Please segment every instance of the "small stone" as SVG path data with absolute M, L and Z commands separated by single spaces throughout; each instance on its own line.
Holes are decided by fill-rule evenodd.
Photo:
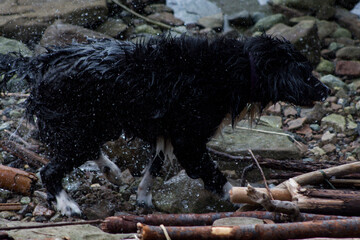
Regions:
M 352 36 L 351 32 L 348 30 L 344 28 L 340 27 L 338 28 L 333 32 L 331 36 L 334 38 L 340 38 L 344 37 L 347 38 L 351 38 Z
M 34 210 L 32 214 L 34 215 L 32 216 L 39 216 L 50 217 L 54 215 L 55 213 L 55 211 L 49 209 L 41 205 L 37 205 Z
M 334 144 L 330 143 L 325 145 L 321 148 L 327 153 L 330 153 L 335 151 L 336 150 L 336 146 Z
M 342 109 L 342 105 L 333 103 L 331 103 L 331 109 L 334 111 L 339 111 L 337 110 Z
M 281 107 L 280 103 L 275 103 L 277 104 L 272 105 L 269 107 L 268 108 L 266 111 L 270 114 L 275 115 L 281 115 Z
M 279 128 L 279 130 L 282 126 L 282 118 L 279 116 L 265 116 L 267 115 L 260 117 L 260 121 L 267 125 L 268 126 L 276 128 Z
M 326 154 L 326 153 L 322 148 L 318 147 L 315 147 L 309 151 L 311 152 L 316 156 L 321 156 Z
M 356 76 L 360 76 L 360 61 L 351 61 L 339 60 L 338 62 L 337 60 L 335 72 L 338 75 L 345 75 Z
M 0 218 L 5 219 L 12 219 L 10 218 L 14 217 L 18 215 L 14 212 L 10 211 L 1 211 L 0 214 Z
M 218 14 L 203 17 L 198 20 L 198 23 L 202 26 L 206 28 L 208 28 L 217 30 L 221 30 L 223 26 L 224 20 L 224 18 L 222 13 L 218 13 Z
M 326 131 L 321 138 L 321 140 L 323 144 L 332 143 L 336 142 L 336 134 L 334 133 L 330 133 L 330 131 Z
M 321 129 L 319 125 L 317 124 L 310 124 L 310 128 L 314 131 L 320 131 Z
M 145 33 L 153 35 L 157 35 L 161 33 L 161 31 L 159 30 L 157 30 L 151 26 L 146 24 L 141 24 L 143 25 L 136 26 L 134 30 L 134 32 L 138 34 L 143 33 Z
M 285 17 L 284 15 L 279 13 L 280 14 L 276 14 L 265 17 L 261 19 L 256 23 L 254 27 L 254 31 L 262 31 L 270 29 L 270 28 L 276 24 L 280 23 L 284 23 L 285 21 Z
M 122 172 L 121 177 L 121 181 L 126 184 L 130 184 L 135 181 L 135 179 L 132 175 L 129 169 L 126 169 L 126 170 Z
M 329 45 L 328 49 L 331 51 L 338 51 L 336 50 L 340 49 L 346 45 L 339 43 L 335 42 L 331 42 Z
M 90 186 L 93 190 L 95 188 L 99 188 L 102 186 L 98 183 L 93 183 L 95 184 L 91 184 Z
M 334 89 L 336 87 L 342 88 L 346 90 L 348 90 L 348 86 L 339 78 L 333 75 L 329 74 L 320 78 L 321 83 L 322 82 L 332 89 Z
M 350 60 L 360 60 L 360 47 L 356 46 L 347 46 L 343 48 L 342 48 L 336 52 L 336 57 L 341 59 Z
M 13 122 L 5 122 L 1 124 L 0 127 L 0 131 L 7 129 L 8 131 L 11 127 L 11 123 Z
M 293 106 L 291 106 L 284 109 L 284 115 L 287 117 L 291 116 L 295 116 L 299 113 L 298 112 Z
M 304 118 L 298 118 L 294 120 L 288 122 L 288 130 L 294 130 L 302 127 L 306 119 L 306 117 L 302 117 Z
M 30 197 L 22 197 L 20 201 L 21 204 L 24 205 L 29 204 L 31 201 Z
M 330 74 L 334 72 L 335 68 L 334 64 L 330 61 L 329 60 L 321 59 L 320 62 L 316 68 L 316 71 L 319 72 Z
M 344 132 L 346 127 L 346 120 L 344 116 L 337 114 L 333 113 L 325 117 L 321 120 L 321 125 L 325 125 L 325 124 L 332 127 L 338 132 Z
M 167 12 L 163 12 L 159 13 L 155 13 L 148 16 L 148 18 L 167 24 L 171 25 L 172 26 L 179 26 L 184 24 L 185 23 L 181 20 L 177 18 L 172 14 Z

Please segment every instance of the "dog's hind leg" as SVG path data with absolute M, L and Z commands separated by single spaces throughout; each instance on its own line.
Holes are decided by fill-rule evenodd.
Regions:
M 61 162 L 55 161 L 58 159 L 54 159 L 44 167 L 40 170 L 41 177 L 43 184 L 47 190 L 48 194 L 48 199 L 51 203 L 51 201 L 56 201 L 56 209 L 61 212 L 61 214 L 68 216 L 77 216 L 81 215 L 81 211 L 79 207 L 75 201 L 71 199 L 62 187 L 62 179 L 66 173 L 70 172 L 73 168 L 73 165 L 68 162 Z
M 224 199 L 229 199 L 229 191 L 233 186 L 228 182 L 226 178 L 221 172 L 216 165 L 211 159 L 206 149 L 206 142 L 202 141 L 189 141 L 189 139 L 194 140 L 192 137 L 181 139 L 183 138 L 174 138 L 173 146 L 174 144 L 174 152 L 180 164 L 185 170 L 189 177 L 196 179 L 197 178 L 201 178 L 204 183 L 205 189 L 209 190 L 218 194 Z
M 121 171 L 116 164 L 111 161 L 107 156 L 102 153 L 101 153 L 99 159 L 94 161 L 98 166 L 106 178 L 112 183 L 119 186 L 122 183 L 121 178 Z

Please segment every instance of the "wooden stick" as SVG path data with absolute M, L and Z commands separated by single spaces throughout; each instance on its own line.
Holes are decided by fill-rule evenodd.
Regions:
M 247 194 L 248 187 L 233 187 L 230 191 L 230 201 L 234 203 L 243 203 L 254 204 L 254 203 L 249 197 Z M 274 188 L 270 189 L 270 190 L 274 199 L 278 200 L 287 201 L 291 201 L 292 199 L 291 195 L 287 189 Z M 257 192 L 267 193 L 267 190 L 264 188 L 255 188 Z
M 0 165 L 0 188 L 4 188 L 19 193 L 21 193 L 25 195 L 30 195 L 33 189 L 33 186 L 38 179 L 35 174 L 23 171 L 19 169 L 14 168 L 5 166 L 4 165 Z
M 339 238 L 350 237 L 358 237 L 360 234 L 360 218 L 353 218 L 355 219 L 321 221 L 311 222 L 302 222 L 278 224 L 263 224 L 234 226 L 206 226 L 184 227 L 165 227 L 167 232 L 172 240 L 176 240 L 199 239 L 197 240 L 207 239 L 211 240 L 216 239 L 240 239 L 244 240 L 253 239 L 271 240 L 276 239 L 278 240 L 321 237 L 335 237 Z M 143 240 L 166 240 L 163 229 L 157 226 L 151 226 L 139 223 L 137 225 L 140 237 Z
M 135 215 L 124 215 L 109 217 L 104 220 L 101 225 L 101 229 L 106 232 L 113 233 L 129 233 L 136 232 L 137 228 L 136 224 L 139 222 L 145 224 L 158 226 L 163 223 L 166 226 L 201 226 L 212 225 L 215 220 L 228 217 L 249 217 L 261 219 L 268 219 L 278 223 L 289 220 L 286 216 L 275 213 L 263 211 L 251 211 L 249 212 L 225 212 L 215 213 L 193 214 L 152 214 L 139 216 Z M 342 216 L 324 215 L 311 214 L 301 213 L 301 218 L 307 221 L 318 220 L 325 220 L 351 218 Z
M 359 173 L 360 171 L 360 162 L 353 162 L 355 163 L 351 163 L 338 166 L 325 169 L 321 171 L 316 171 L 304 174 L 293 178 L 297 183 L 301 185 L 314 184 L 323 182 L 324 178 L 326 177 L 329 178 L 335 176 L 340 176 L 352 173 Z M 287 188 L 286 185 L 286 181 L 277 186 L 277 188 Z M 325 173 L 325 177 L 324 176 Z
M 42 166 L 39 163 L 46 165 L 49 161 L 48 159 L 44 158 L 20 145 L 15 142 L 8 140 L 1 140 L 0 143 L 0 148 L 11 153 L 12 154 L 25 161 L 31 165 L 38 168 Z
M 121 3 L 117 0 L 112 0 L 112 1 L 125 10 L 134 15 L 152 24 L 157 25 L 160 27 L 174 31 L 179 33 L 183 33 L 182 32 L 176 29 L 174 29 L 169 25 L 153 20 L 146 17 L 134 11 L 127 7 L 123 4 Z
M 67 226 L 72 225 L 76 225 L 95 224 L 99 224 L 103 221 L 101 220 L 89 220 L 87 221 L 68 222 L 49 223 L 47 223 L 39 225 L 18 226 L 8 227 L 0 227 L 0 231 L 6 231 L 15 230 L 28 229 L 43 228 L 52 227 Z
M 0 203 L 0 211 L 17 211 L 21 210 L 22 207 L 20 203 Z
M 263 171 L 259 164 L 259 163 L 256 158 L 251 149 L 248 149 L 248 151 L 249 151 L 257 166 L 262 176 L 265 187 L 267 190 L 267 192 L 271 200 L 274 200 L 274 197 L 273 197 L 271 192 L 268 186 L 267 181 L 266 179 Z

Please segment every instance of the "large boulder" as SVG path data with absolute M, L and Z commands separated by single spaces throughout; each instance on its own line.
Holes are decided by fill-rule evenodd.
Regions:
M 107 8 L 105 0 L 20 0 L 8 0 L 6 1 L 0 1 L 0 34 L 6 37 L 13 38 L 27 42 L 32 39 L 39 39 L 45 29 L 57 19 L 61 19 L 66 23 L 83 26 L 93 26 L 105 20 L 107 16 Z
M 286 25 L 281 23 L 277 24 L 267 31 L 268 35 L 283 37 L 288 40 L 293 44 L 294 44 L 296 48 L 306 56 L 313 65 L 317 65 L 320 61 L 320 52 L 321 48 L 319 38 L 317 32 L 317 26 L 315 21 L 311 20 L 303 20 L 294 26 L 290 27 Z

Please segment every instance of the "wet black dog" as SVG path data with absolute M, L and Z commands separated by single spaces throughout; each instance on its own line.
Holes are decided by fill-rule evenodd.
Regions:
M 142 44 L 110 40 L 95 40 L 88 44 L 76 44 L 66 47 L 52 49 L 39 56 L 27 58 L 19 56 L 0 55 L 0 69 L 4 77 L 2 81 L 3 87 L 14 73 L 30 82 L 31 94 L 27 101 L 27 116 L 38 125 L 41 140 L 53 149 L 53 160 L 41 170 L 41 177 L 50 197 L 56 200 L 58 210 L 67 215 L 79 214 L 80 210 L 76 203 L 68 197 L 61 185 L 61 181 L 65 174 L 88 160 L 96 160 L 102 170 L 112 182 L 119 183 L 120 170 L 100 152 L 100 146 L 107 141 L 118 138 L 123 132 L 128 136 L 140 137 L 154 146 L 154 156 L 139 187 L 138 202 L 151 207 L 151 185 L 164 160 L 176 158 L 190 177 L 203 179 L 206 188 L 226 197 L 231 186 L 224 176 L 209 158 L 206 149 L 206 143 L 217 131 L 225 117 L 229 115 L 233 123 L 249 109 L 256 107 L 261 110 L 270 103 L 285 101 L 299 105 L 312 105 L 313 101 L 324 100 L 330 90 L 313 76 L 311 64 L 289 42 L 264 35 L 241 40 L 236 40 L 221 38 L 210 40 L 202 38 L 183 37 L 177 38 L 165 37 L 154 39 Z

